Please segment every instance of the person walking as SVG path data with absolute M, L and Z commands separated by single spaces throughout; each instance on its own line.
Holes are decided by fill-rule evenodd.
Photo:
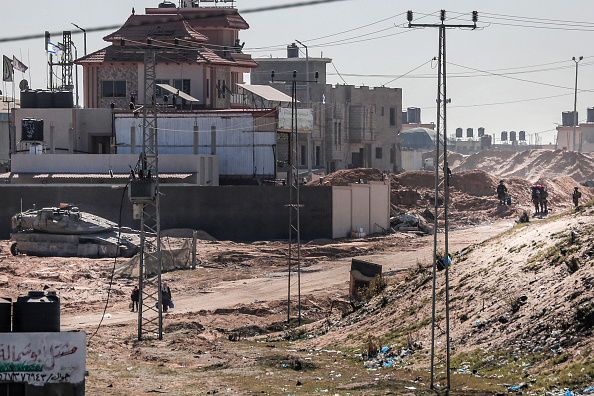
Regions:
M 162 296 L 163 312 L 167 312 L 168 311 L 171 300 L 171 292 L 169 287 L 166 281 L 163 281 L 161 289 Z
M 531 200 L 534 205 L 535 209 L 535 215 L 539 213 L 540 197 L 540 186 L 532 186 L 531 188 L 532 192 L 531 196 Z
M 547 198 L 548 196 L 548 192 L 545 187 L 546 186 L 542 185 L 539 197 L 540 209 L 542 214 L 548 214 L 548 205 L 547 207 L 548 202 Z
M 138 312 L 139 306 L 139 291 L 138 286 L 134 286 L 134 288 L 131 294 L 131 311 L 129 312 Z
M 580 199 L 582 195 L 577 186 L 575 188 L 574 186 L 574 191 L 572 195 L 573 202 L 575 207 L 577 208 L 579 204 L 579 197 Z
M 507 195 L 507 191 L 508 191 L 505 185 L 503 180 L 501 180 L 498 185 L 496 190 L 500 205 L 505 205 L 506 203 Z

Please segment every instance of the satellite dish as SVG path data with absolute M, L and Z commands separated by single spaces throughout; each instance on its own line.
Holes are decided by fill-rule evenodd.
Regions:
M 29 90 L 29 85 L 27 80 L 25 79 L 24 79 L 20 81 L 19 86 L 19 87 L 21 91 L 25 91 Z

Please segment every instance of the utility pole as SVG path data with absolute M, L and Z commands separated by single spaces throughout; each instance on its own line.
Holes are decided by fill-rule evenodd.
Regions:
M 449 267 L 450 261 L 448 247 L 448 236 L 449 222 L 448 217 L 449 195 L 449 167 L 447 157 L 447 105 L 451 100 L 447 98 L 446 87 L 446 28 L 465 28 L 476 29 L 476 23 L 478 19 L 478 13 L 474 10 L 472 14 L 473 25 L 459 24 L 445 24 L 445 10 L 441 10 L 440 16 L 441 24 L 413 24 L 413 11 L 407 11 L 408 27 L 435 27 L 439 29 L 438 81 L 437 104 L 437 128 L 435 140 L 435 164 L 434 229 L 434 242 L 432 262 L 433 263 L 432 310 L 431 353 L 431 388 L 435 389 L 435 377 L 434 373 L 435 361 L 435 337 L 437 306 L 436 280 L 438 265 L 444 269 L 445 285 L 445 304 L 446 368 L 447 382 L 446 389 L 448 393 L 451 388 L 450 373 L 450 345 L 449 296 Z M 441 216 L 439 211 L 443 209 L 444 227 L 444 246 L 443 255 L 438 250 L 438 220 Z M 440 165 L 443 176 L 440 176 Z
M 309 64 L 308 47 L 302 43 L 298 40 L 294 40 L 299 44 L 305 48 L 306 54 L 306 76 L 305 80 L 306 84 L 306 104 L 308 108 L 311 108 L 310 90 L 309 79 L 310 78 L 309 73 Z M 311 134 L 307 134 L 307 158 L 308 174 L 311 174 L 312 169 L 311 152 Z
M 576 129 L 576 126 L 578 122 L 577 109 L 577 98 L 578 76 L 578 66 L 579 62 L 584 58 L 581 55 L 576 61 L 576 57 L 571 57 L 575 64 L 575 81 L 574 98 L 573 121 L 573 148 L 575 152 Z M 579 141 L 578 152 L 582 152 L 582 145 L 581 132 Z
M 292 74 L 291 89 L 291 133 L 289 137 L 288 152 L 290 169 L 289 184 L 289 204 L 285 206 L 289 207 L 289 231 L 288 254 L 288 281 L 287 322 L 289 324 L 291 317 L 291 273 L 293 266 L 293 262 L 296 260 L 298 280 L 298 319 L 300 325 L 302 320 L 301 299 L 301 258 L 300 219 L 300 209 L 303 205 L 300 202 L 299 157 L 298 142 L 298 131 L 297 82 L 317 82 L 319 75 L 317 71 L 315 74 L 315 81 L 303 80 L 297 80 L 297 72 L 295 69 Z M 271 82 L 274 82 L 275 71 L 271 72 Z M 296 241 L 295 245 L 292 240 Z

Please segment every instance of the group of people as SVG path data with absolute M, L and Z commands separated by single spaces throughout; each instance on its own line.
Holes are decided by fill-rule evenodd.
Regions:
M 161 291 L 162 307 L 163 307 L 162 311 L 166 313 L 171 306 L 172 308 L 172 298 L 171 291 L 166 281 L 163 281 L 160 290 Z M 139 307 L 140 293 L 138 286 L 134 286 L 134 287 L 131 293 L 130 312 L 138 312 Z
M 531 187 L 531 201 L 535 208 L 535 214 L 544 214 L 548 213 L 548 191 L 544 185 L 536 185 Z M 510 205 L 511 201 L 506 187 L 502 179 L 496 189 L 500 205 Z M 581 196 L 582 195 L 577 186 L 575 186 L 572 198 L 575 207 L 578 207 Z

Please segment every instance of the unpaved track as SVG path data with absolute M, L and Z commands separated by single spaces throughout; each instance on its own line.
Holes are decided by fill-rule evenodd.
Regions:
M 196 295 L 184 294 L 180 290 L 174 295 L 175 307 L 170 313 L 184 313 L 233 307 L 239 304 L 249 304 L 255 301 L 269 301 L 287 299 L 287 272 L 275 272 L 265 273 L 255 278 L 249 278 L 232 281 L 223 281 Z M 326 261 L 304 268 L 301 272 L 301 295 L 321 293 L 339 293 L 344 296 L 348 288 L 351 257 L 342 260 Z M 426 236 L 421 239 L 420 248 L 386 252 L 379 254 L 360 256 L 361 259 L 383 265 L 383 273 L 394 273 L 413 268 L 420 262 L 426 264 L 431 261 L 433 246 L 433 236 Z M 508 220 L 493 224 L 451 231 L 449 235 L 449 251 L 453 252 L 473 244 L 481 242 L 510 228 L 514 223 Z M 98 325 L 102 317 L 102 311 L 90 314 L 75 316 L 61 315 L 61 331 L 76 330 L 87 330 Z M 136 321 L 139 314 L 126 311 L 113 312 L 108 309 L 108 315 L 102 320 L 105 325 Z M 297 297 L 298 281 L 297 273 L 291 273 L 291 295 Z M 443 233 L 437 237 L 443 242 Z M 168 314 L 164 314 L 167 321 Z

